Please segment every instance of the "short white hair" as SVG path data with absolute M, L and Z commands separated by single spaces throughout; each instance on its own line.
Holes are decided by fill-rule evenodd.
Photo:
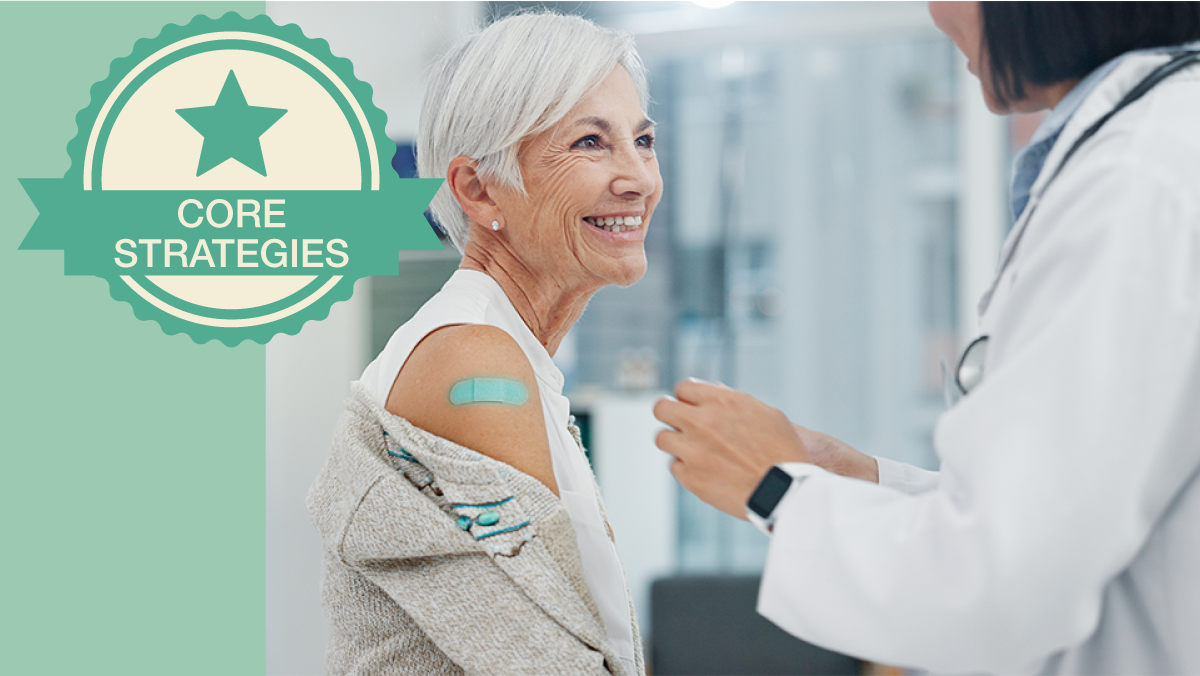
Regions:
M 511 15 L 460 41 L 432 67 L 422 105 L 416 155 L 420 177 L 446 178 L 450 160 L 461 155 L 477 160 L 481 174 L 519 191 L 524 189 L 517 153 L 522 141 L 555 125 L 617 66 L 622 66 L 634 82 L 643 111 L 648 107 L 647 75 L 631 35 L 601 27 L 583 18 L 550 13 Z M 431 202 L 433 214 L 458 250 L 466 250 L 470 221 L 447 185 L 443 185 Z

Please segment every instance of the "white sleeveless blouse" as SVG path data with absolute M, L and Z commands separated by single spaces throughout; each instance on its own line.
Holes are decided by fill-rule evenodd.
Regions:
M 594 478 L 590 467 L 569 431 L 569 401 L 562 393 L 564 378 L 545 348 L 532 333 L 497 282 L 483 272 L 459 270 L 452 275 L 440 292 L 423 305 L 413 318 L 397 329 L 380 355 L 365 370 L 359 381 L 380 405 L 385 405 L 399 371 L 416 345 L 427 335 L 444 326 L 459 324 L 477 324 L 497 327 L 509 334 L 521 348 L 533 368 L 543 409 L 553 468 L 561 499 L 574 527 L 582 561 L 584 575 L 598 606 L 610 642 L 629 673 L 635 673 L 635 663 L 629 598 L 622 568 L 601 516 Z

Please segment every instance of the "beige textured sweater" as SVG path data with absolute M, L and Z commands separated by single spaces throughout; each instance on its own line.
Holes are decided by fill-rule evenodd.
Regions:
M 332 632 L 326 660 L 329 674 L 540 674 L 624 674 L 607 640 L 600 616 L 584 578 L 571 522 L 559 500 L 539 481 L 507 465 L 433 435 L 384 410 L 357 384 L 339 424 L 327 464 L 308 494 L 308 510 L 323 540 L 325 568 L 321 594 Z M 645 669 L 635 628 L 637 671 Z

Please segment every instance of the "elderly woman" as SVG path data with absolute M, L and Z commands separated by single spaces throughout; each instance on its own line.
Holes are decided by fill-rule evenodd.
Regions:
M 645 273 L 644 235 L 663 188 L 653 147 L 644 70 L 630 38 L 572 17 L 543 14 L 503 19 L 458 45 L 433 68 L 422 111 L 418 155 L 421 175 L 447 178 L 432 207 L 463 257 L 461 266 L 437 295 L 397 332 L 357 383 L 325 469 L 310 493 L 309 508 L 324 540 L 326 566 L 323 594 L 333 628 L 327 663 L 331 673 L 641 674 L 644 670 L 638 634 L 621 568 L 593 479 L 562 393 L 563 376 L 550 359 L 594 292 L 607 284 L 631 285 Z

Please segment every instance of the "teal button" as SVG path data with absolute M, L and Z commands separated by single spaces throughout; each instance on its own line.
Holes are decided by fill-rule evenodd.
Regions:
M 469 530 L 472 524 L 472 519 L 467 516 L 460 516 L 457 520 L 457 524 L 459 528 L 465 531 Z
M 477 519 L 477 523 L 482 526 L 491 526 L 499 522 L 501 516 L 495 511 L 489 511 L 481 514 Z

